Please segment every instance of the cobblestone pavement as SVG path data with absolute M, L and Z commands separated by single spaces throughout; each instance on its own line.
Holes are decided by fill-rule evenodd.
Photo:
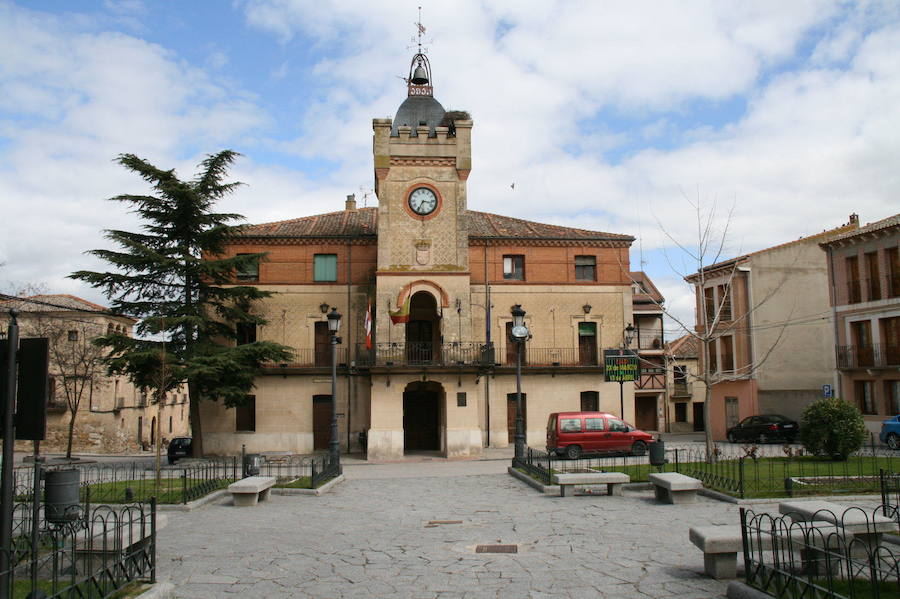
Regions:
M 168 513 L 169 523 L 159 536 L 158 569 L 160 580 L 171 580 L 179 598 L 247 597 L 380 598 L 654 598 L 677 597 L 681 599 L 724 597 L 726 583 L 704 577 L 702 553 L 687 540 L 691 525 L 738 523 L 738 506 L 700 497 L 695 505 L 656 505 L 650 491 L 627 491 L 625 496 L 547 497 L 504 473 L 508 462 L 423 462 L 419 463 L 347 466 L 347 480 L 322 497 L 276 495 L 255 507 L 235 508 L 227 498 L 190 513 Z M 517 554 L 475 553 L 478 544 L 517 544 Z

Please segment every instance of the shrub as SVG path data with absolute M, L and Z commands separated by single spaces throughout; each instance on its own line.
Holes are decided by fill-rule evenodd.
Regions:
M 866 429 L 862 415 L 856 406 L 837 398 L 819 400 L 808 405 L 803 412 L 800 424 L 800 436 L 802 444 L 810 453 L 835 459 L 845 459 L 852 453 L 861 447 L 866 437 Z

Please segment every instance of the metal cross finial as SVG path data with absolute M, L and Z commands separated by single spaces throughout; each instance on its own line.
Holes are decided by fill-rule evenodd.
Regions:
M 422 54 L 422 36 L 426 31 L 425 27 L 421 24 L 421 5 L 418 8 L 418 20 L 415 24 L 417 28 L 417 33 L 418 41 L 417 39 L 418 47 L 418 53 Z

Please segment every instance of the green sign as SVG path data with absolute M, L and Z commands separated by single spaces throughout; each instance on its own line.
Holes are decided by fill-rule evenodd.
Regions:
M 637 355 L 631 350 L 604 350 L 604 359 L 606 378 L 607 382 L 629 382 L 634 381 L 640 376 L 640 369 Z

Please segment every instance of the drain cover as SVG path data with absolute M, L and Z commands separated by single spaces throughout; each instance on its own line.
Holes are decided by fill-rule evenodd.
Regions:
M 463 522 L 460 520 L 435 520 L 434 521 L 430 521 L 429 520 L 428 525 L 455 524 L 460 524 Z
M 503 545 L 476 545 L 476 553 L 517 553 L 518 547 L 514 544 L 507 544 Z

